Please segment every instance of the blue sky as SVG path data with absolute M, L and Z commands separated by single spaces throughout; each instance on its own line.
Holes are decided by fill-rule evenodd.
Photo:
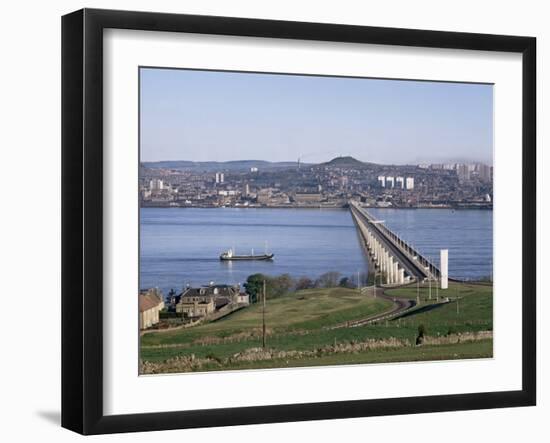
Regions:
M 457 161 L 479 161 L 492 164 L 493 123 L 493 89 L 491 85 L 266 74 L 237 73 L 149 68 L 142 68 L 140 88 L 141 112 L 141 161 L 175 160 L 218 161 L 253 159 L 276 161 L 295 161 L 300 155 L 303 162 L 322 162 L 339 155 L 350 155 L 360 160 L 388 164 Z

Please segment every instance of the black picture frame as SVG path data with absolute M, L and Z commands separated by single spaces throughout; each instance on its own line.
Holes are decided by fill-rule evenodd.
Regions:
M 526 37 L 371 27 L 207 16 L 83 9 L 64 16 L 62 20 L 62 426 L 83 434 L 95 434 L 342 418 L 525 406 L 536 405 L 536 102 L 536 38 Z M 522 390 L 493 392 L 299 404 L 276 405 L 107 416 L 103 414 L 103 343 L 102 339 L 103 199 L 103 110 L 103 30 L 109 28 L 291 39 L 510 52 L 522 54 L 523 77 L 522 118 L 522 179 L 523 211 L 522 254 Z

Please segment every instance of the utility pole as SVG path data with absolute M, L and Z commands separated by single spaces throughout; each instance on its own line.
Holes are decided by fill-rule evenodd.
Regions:
M 460 314 L 460 307 L 458 305 L 458 285 L 461 283 L 457 283 L 456 287 L 455 288 L 456 306 L 456 315 Z
M 262 305 L 262 348 L 266 349 L 265 348 L 265 279 L 264 282 L 264 295 Z

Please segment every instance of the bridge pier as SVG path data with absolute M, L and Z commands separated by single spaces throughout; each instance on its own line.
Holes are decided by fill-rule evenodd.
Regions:
M 405 269 L 401 268 L 399 270 L 399 279 L 398 283 L 403 284 L 405 281 L 404 274 L 404 270 Z
M 422 256 L 409 244 L 371 215 L 356 202 L 351 201 L 349 204 L 353 218 L 359 231 L 372 263 L 382 273 L 386 275 L 385 280 L 387 284 L 402 284 L 416 280 L 422 281 L 427 278 L 436 279 L 441 275 L 440 270 Z M 424 263 L 430 265 L 425 268 Z

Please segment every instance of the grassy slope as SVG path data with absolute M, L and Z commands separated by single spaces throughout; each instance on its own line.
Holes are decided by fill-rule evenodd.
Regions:
M 281 349 L 308 349 L 314 346 L 334 341 L 335 331 L 329 331 L 323 328 L 350 320 L 363 318 L 391 309 L 391 302 L 360 295 L 355 290 L 340 288 L 306 290 L 268 301 L 266 309 L 266 323 L 269 334 L 268 338 L 270 346 L 276 346 Z M 188 355 L 192 353 L 201 356 L 214 352 L 218 355 L 225 356 L 261 344 L 262 306 L 258 303 L 218 321 L 187 329 L 183 329 L 167 332 L 151 333 L 141 337 L 141 358 L 149 360 L 156 360 L 169 358 L 179 355 Z M 234 336 L 236 341 L 227 343 L 202 344 L 210 338 L 231 340 Z
M 452 301 L 431 310 L 424 311 L 426 307 L 435 302 L 435 291 L 432 290 L 432 300 L 428 300 L 430 290 L 426 287 L 420 288 L 420 304 L 417 309 L 419 313 L 404 317 L 394 322 L 400 322 L 402 326 L 423 323 L 430 335 L 442 335 L 450 332 L 457 332 L 487 330 L 493 330 L 493 288 L 489 285 L 458 283 L 451 282 L 448 289 L 439 291 L 440 300 L 447 297 Z M 416 284 L 411 286 L 387 291 L 387 295 L 416 299 L 417 293 Z M 459 307 L 457 311 L 457 298 Z
M 315 329 L 349 320 L 361 318 L 389 309 L 392 305 L 388 301 L 361 296 L 355 290 L 341 288 L 315 289 L 301 291 L 282 297 L 267 301 L 266 312 L 266 323 L 268 328 L 277 332 L 284 332 Z M 260 302 L 218 321 L 191 328 L 165 332 L 148 334 L 142 337 L 142 345 L 188 343 L 200 337 L 210 336 L 217 337 L 224 337 L 252 330 L 259 330 L 262 325 L 262 307 Z
M 341 288 L 300 291 L 268 302 L 266 318 L 270 334 L 267 341 L 268 347 L 279 350 L 309 350 L 328 345 L 372 338 L 404 338 L 414 342 L 419 324 L 424 324 L 428 335 L 444 335 L 450 332 L 492 330 L 492 287 L 472 284 L 462 285 L 451 283 L 450 289 L 440 292 L 440 296 L 452 298 L 460 297 L 458 315 L 455 301 L 431 310 L 404 317 L 400 319 L 362 327 L 329 330 L 324 327 L 359 318 L 363 318 L 388 309 L 391 305 L 386 301 L 358 295 L 355 291 Z M 260 346 L 261 308 L 259 303 L 219 321 L 184 330 L 149 334 L 142 337 L 141 359 L 152 361 L 160 361 L 182 355 L 194 354 L 198 357 L 214 356 L 218 358 L 225 358 L 251 347 Z M 339 355 L 317 359 L 286 363 L 280 366 L 308 365 L 452 358 L 468 358 L 492 355 L 492 339 L 486 345 L 465 344 L 433 347 L 429 348 L 372 352 L 359 354 Z M 388 294 L 397 297 L 416 298 L 416 285 L 405 288 L 387 290 Z M 427 288 L 421 288 L 421 303 L 419 309 L 431 304 Z M 274 367 L 278 362 L 248 363 L 242 367 Z M 218 339 L 226 337 L 226 342 L 219 343 L 197 342 L 204 337 Z

